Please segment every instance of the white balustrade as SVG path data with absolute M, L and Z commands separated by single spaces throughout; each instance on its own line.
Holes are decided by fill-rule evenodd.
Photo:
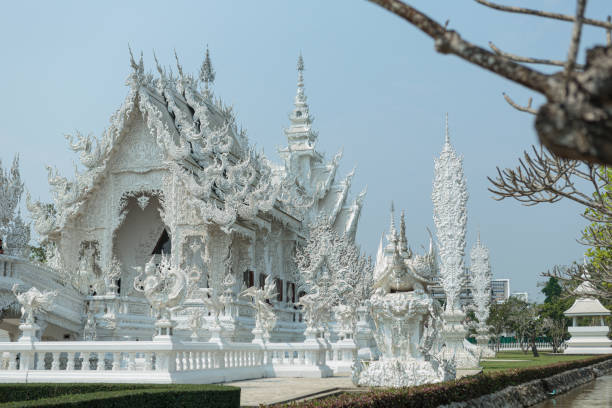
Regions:
M 488 346 L 491 349 L 497 351 L 516 351 L 521 350 L 520 344 L 517 342 L 511 342 L 509 343 L 500 343 L 498 350 L 498 345 L 494 343 L 489 343 Z M 536 342 L 536 346 L 539 351 L 552 351 L 554 346 L 549 342 Z M 527 349 L 531 349 L 529 345 L 522 346 Z M 561 350 L 564 347 L 560 347 Z
M 183 342 L 171 341 L 117 341 L 13 342 L 0 342 L 0 382 L 48 382 L 129 382 L 152 383 L 212 383 L 264 377 L 329 377 L 333 372 L 326 365 L 326 344 L 321 341 L 298 343 L 235 343 Z M 349 349 L 343 349 L 342 359 L 349 358 Z

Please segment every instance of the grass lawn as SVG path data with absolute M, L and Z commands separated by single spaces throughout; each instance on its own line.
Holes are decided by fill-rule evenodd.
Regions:
M 483 367 L 483 371 L 487 372 L 510 369 L 516 368 L 531 367 L 575 360 L 581 360 L 590 356 L 578 355 L 572 355 L 554 354 L 547 352 L 539 352 L 540 356 L 536 358 L 530 351 L 526 354 L 519 350 L 520 351 L 510 351 L 498 352 L 496 358 L 491 361 L 481 361 L 480 365 Z M 502 361 L 504 360 L 518 360 L 516 361 Z

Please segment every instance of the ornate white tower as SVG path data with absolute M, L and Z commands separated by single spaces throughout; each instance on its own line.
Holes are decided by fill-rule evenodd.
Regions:
M 300 52 L 297 64 L 298 77 L 297 86 L 297 91 L 294 101 L 294 107 L 289 116 L 290 122 L 289 128 L 285 129 L 285 134 L 288 140 L 288 147 L 280 151 L 281 156 L 287 161 L 287 166 L 293 171 L 298 174 L 298 180 L 303 187 L 308 189 L 310 186 L 311 173 L 313 168 L 316 164 L 321 163 L 323 158 L 315 149 L 315 144 L 318 134 L 312 128 L 313 117 L 309 114 L 309 108 L 304 90 L 304 80 L 303 76 L 304 68 L 304 61 Z
M 461 308 L 459 301 L 460 292 L 464 283 L 464 257 L 467 220 L 467 211 L 466 207 L 468 196 L 462 164 L 462 157 L 458 156 L 456 152 L 450 143 L 447 114 L 446 119 L 445 142 L 439 158 L 435 160 L 435 165 L 432 197 L 434 214 L 440 258 L 440 269 L 439 278 L 446 295 L 446 307 L 443 315 L 445 322 L 443 333 L 445 344 L 444 355 L 446 359 L 455 359 L 458 369 L 478 367 L 478 358 L 465 349 L 463 344 L 467 331 L 463 323 L 465 315 Z
M 470 253 L 471 260 L 470 267 L 470 280 L 475 308 L 475 315 L 478 320 L 477 333 L 476 338 L 481 352 L 481 356 L 494 357 L 495 355 L 494 351 L 488 348 L 489 334 L 489 329 L 486 322 L 489 316 L 489 310 L 491 298 L 491 268 L 489 258 L 489 249 L 481 243 L 480 234 L 478 234 L 477 242 L 473 247 Z

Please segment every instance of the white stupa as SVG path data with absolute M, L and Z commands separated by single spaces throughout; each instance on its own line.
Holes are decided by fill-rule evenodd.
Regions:
M 574 303 L 568 310 L 564 312 L 564 315 L 572 318 L 572 326 L 567 329 L 572 336 L 567 342 L 567 347 L 564 352 L 566 354 L 612 354 L 612 341 L 607 336 L 609 329 L 604 322 L 604 316 L 608 316 L 612 313 L 602 305 L 596 297 L 598 290 L 589 282 L 584 280 L 573 292 L 578 297 Z M 599 325 L 583 326 L 578 326 L 578 317 L 591 317 L 593 321 L 599 320 Z

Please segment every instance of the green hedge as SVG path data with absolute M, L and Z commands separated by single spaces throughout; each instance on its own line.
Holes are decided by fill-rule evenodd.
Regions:
M 320 400 L 312 400 L 303 402 L 278 405 L 273 407 L 312 408 L 411 408 L 419 408 L 436 407 L 443 404 L 464 401 L 499 391 L 509 386 L 517 385 L 539 379 L 545 378 L 565 371 L 588 366 L 611 359 L 612 355 L 608 355 L 579 360 L 536 367 L 508 370 L 467 377 L 457 380 L 434 384 L 429 384 L 415 387 L 395 388 L 384 388 L 362 393 L 345 394 Z
M 157 385 L 135 384 L 74 384 L 0 384 L 0 408 L 33 407 L 82 407 L 86 408 L 105 407 L 124 407 L 131 408 L 144 406 L 148 408 L 167 407 L 202 407 L 237 408 L 240 404 L 240 388 L 215 385 Z

